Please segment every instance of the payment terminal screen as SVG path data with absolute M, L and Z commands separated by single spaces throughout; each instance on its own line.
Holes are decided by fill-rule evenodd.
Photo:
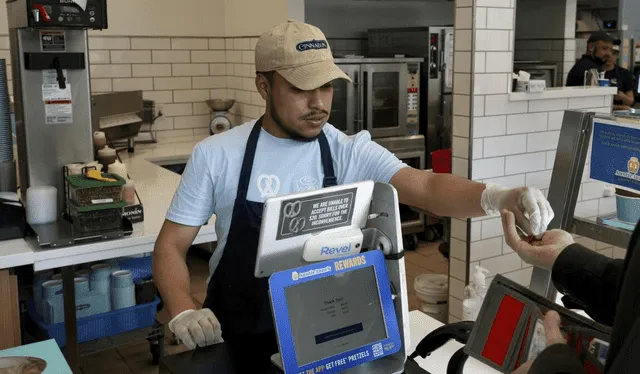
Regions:
M 292 286 L 286 288 L 285 293 L 298 365 L 303 366 L 349 350 L 356 349 L 387 337 L 376 277 L 373 266 L 368 266 L 360 269 Z

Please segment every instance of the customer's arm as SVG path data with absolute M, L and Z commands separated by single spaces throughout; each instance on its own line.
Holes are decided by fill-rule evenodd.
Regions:
M 568 296 L 586 306 L 586 311 L 597 320 L 607 325 L 612 326 L 615 315 L 619 293 L 618 288 L 619 280 L 623 272 L 624 260 L 612 259 L 578 244 L 572 244 L 561 252 L 552 267 L 552 280 L 559 292 Z
M 185 310 L 197 308 L 191 296 L 189 271 L 186 262 L 186 254 L 201 227 L 186 226 L 165 220 L 155 245 L 153 256 L 153 276 L 155 284 L 162 296 L 171 318 L 173 318 Z
M 617 286 L 619 278 L 622 272 L 623 261 L 610 259 L 596 252 L 575 243 L 572 236 L 567 232 L 560 230 L 552 230 L 545 233 L 540 240 L 525 240 L 520 237 L 516 229 L 514 215 L 510 212 L 502 211 L 503 225 L 506 242 L 525 262 L 551 271 L 554 284 L 559 291 L 586 306 L 588 312 L 602 323 L 612 325 L 618 296 Z

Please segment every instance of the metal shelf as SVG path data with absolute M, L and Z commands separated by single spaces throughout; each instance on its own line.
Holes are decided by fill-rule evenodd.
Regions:
M 613 227 L 602 223 L 602 217 L 595 220 L 597 221 L 580 218 L 575 218 L 573 219 L 570 232 L 582 236 L 620 248 L 627 248 L 631 238 L 632 232 L 628 230 Z

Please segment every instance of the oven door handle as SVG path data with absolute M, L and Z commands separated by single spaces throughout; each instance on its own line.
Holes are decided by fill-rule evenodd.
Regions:
M 353 123 L 354 127 L 354 133 L 358 133 L 360 131 L 362 123 L 360 108 L 361 96 L 361 84 L 359 80 L 359 75 L 356 71 L 353 78 L 353 85 L 356 92 L 355 97 L 355 114 Z

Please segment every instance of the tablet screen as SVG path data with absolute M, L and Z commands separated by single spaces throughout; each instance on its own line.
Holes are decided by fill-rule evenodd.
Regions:
M 378 288 L 378 284 L 373 266 L 367 266 L 359 269 L 287 287 L 285 293 L 294 345 L 299 367 L 388 338 Z

